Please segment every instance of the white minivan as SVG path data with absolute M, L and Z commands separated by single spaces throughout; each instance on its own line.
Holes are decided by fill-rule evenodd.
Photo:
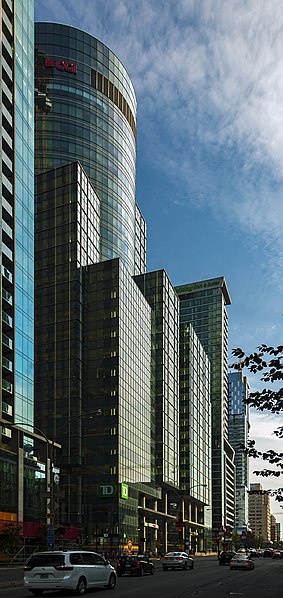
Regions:
M 35 596 L 42 596 L 44 591 L 74 590 L 80 596 L 84 594 L 87 588 L 102 587 L 110 589 L 114 589 L 116 584 L 116 572 L 113 566 L 101 556 L 95 552 L 80 550 L 50 551 L 33 553 L 26 563 L 24 570 L 24 587 L 28 590 Z

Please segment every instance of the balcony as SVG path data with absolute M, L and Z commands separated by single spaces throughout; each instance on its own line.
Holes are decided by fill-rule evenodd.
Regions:
M 11 272 L 4 266 L 2 264 L 2 274 L 6 279 L 7 280 L 12 284 L 13 282 L 13 276 Z
M 9 316 L 6 312 L 2 311 L 2 321 L 12 328 L 13 324 L 13 320 L 11 316 Z
M 7 290 L 3 288 L 2 291 L 2 297 L 9 305 L 13 305 L 13 298 L 12 294 L 7 291 Z
M 11 372 L 13 371 L 13 365 L 12 361 L 3 356 L 2 357 L 2 366 Z
M 13 410 L 12 406 L 7 403 L 6 404 L 3 400 L 2 405 L 2 411 L 5 415 L 12 416 L 13 414 Z
M 13 385 L 9 382 L 3 378 L 2 379 L 2 390 L 3 390 L 11 394 L 13 393 Z
M 2 336 L 2 341 L 5 346 L 12 350 L 13 348 L 13 343 L 12 339 L 3 333 Z

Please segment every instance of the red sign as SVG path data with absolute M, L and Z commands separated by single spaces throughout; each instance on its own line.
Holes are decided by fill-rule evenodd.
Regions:
M 45 67 L 51 67 L 55 66 L 57 70 L 62 71 L 67 71 L 65 72 L 76 74 L 77 70 L 77 65 L 71 62 L 66 61 L 62 60 L 58 60 L 54 61 L 53 58 L 46 58 L 45 61 Z

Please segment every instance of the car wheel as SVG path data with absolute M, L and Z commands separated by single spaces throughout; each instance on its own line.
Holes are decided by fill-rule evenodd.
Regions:
M 142 576 L 144 576 L 144 569 L 141 567 L 139 575 Z
M 152 566 L 150 570 L 150 575 L 153 575 L 154 573 L 154 569 Z
M 35 596 L 42 596 L 43 594 L 43 590 L 39 589 L 35 589 L 37 590 L 32 590 L 32 594 Z
M 86 579 L 83 577 L 81 577 L 78 581 L 77 587 L 76 589 L 76 593 L 81 596 L 82 595 L 84 595 L 87 587 Z
M 194 569 L 194 563 L 193 561 L 190 567 L 190 569 Z
M 107 586 L 107 587 L 109 590 L 113 590 L 115 588 L 116 584 L 116 578 L 114 574 L 112 573 L 110 576 Z

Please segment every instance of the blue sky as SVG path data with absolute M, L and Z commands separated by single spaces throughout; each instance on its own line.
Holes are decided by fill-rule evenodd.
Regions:
M 175 285 L 225 275 L 233 304 L 228 308 L 230 348 L 240 346 L 250 352 L 261 342 L 274 345 L 282 343 L 283 301 L 282 273 L 283 261 L 283 72 L 282 67 L 283 45 L 283 13 L 281 0 L 201 0 L 83 0 L 35 0 L 35 20 L 58 21 L 84 29 L 102 41 L 114 51 L 126 67 L 135 87 L 138 104 L 137 129 L 137 199 L 148 225 L 148 270 L 164 268 Z M 283 424 L 283 419 L 253 413 L 251 434 L 257 438 L 261 448 L 280 448 L 280 441 L 268 437 L 266 430 Z M 278 485 L 278 481 L 264 480 L 262 485 L 269 487 Z M 250 378 L 252 389 L 255 382 Z

